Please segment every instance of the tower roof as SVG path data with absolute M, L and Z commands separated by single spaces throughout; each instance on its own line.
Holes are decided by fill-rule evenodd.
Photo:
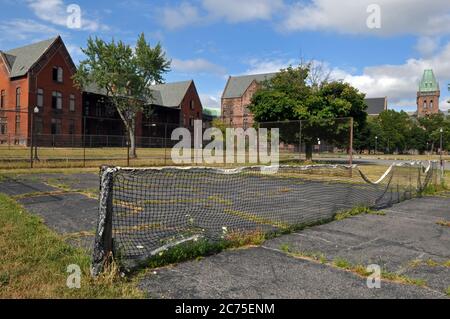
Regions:
M 429 69 L 426 69 L 423 74 L 422 79 L 419 85 L 419 92 L 432 92 L 439 91 L 439 84 L 434 74 L 433 70 Z

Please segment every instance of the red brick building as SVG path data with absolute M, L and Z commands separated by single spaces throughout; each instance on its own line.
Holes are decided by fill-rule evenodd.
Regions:
M 188 81 L 160 84 L 152 86 L 152 97 L 148 102 L 147 107 L 151 109 L 151 114 L 147 116 L 146 112 L 138 114 L 136 121 L 136 129 L 135 133 L 137 137 L 161 137 L 167 134 L 170 139 L 170 130 L 179 127 L 184 127 L 193 130 L 194 120 L 202 120 L 202 105 L 193 79 Z M 108 105 L 107 100 L 103 92 L 94 86 L 85 89 L 83 93 L 83 113 L 85 117 L 86 134 L 91 135 L 125 135 L 125 130 L 120 118 L 114 106 Z M 139 145 L 139 138 L 136 143 Z M 166 131 L 166 125 L 169 131 Z
M 33 129 L 35 139 L 38 145 L 71 146 L 81 145 L 83 133 L 90 135 L 124 135 L 124 128 L 114 106 L 108 105 L 106 97 L 94 85 L 82 92 L 75 87 L 72 78 L 77 70 L 60 36 L 54 38 L 4 52 L 0 50 L 0 144 L 12 144 L 29 145 Z M 153 96 L 147 106 L 153 110 L 152 115 L 138 114 L 135 133 L 137 137 L 149 137 L 164 136 L 166 132 L 163 126 L 193 128 L 194 119 L 202 119 L 202 105 L 194 81 L 190 81 L 153 85 Z M 37 106 L 38 112 L 33 112 Z
M 251 127 L 254 123 L 254 118 L 247 106 L 251 103 L 251 99 L 253 95 L 260 86 L 260 83 L 270 79 L 277 73 L 269 73 L 267 74 L 263 74 L 239 76 L 230 76 L 225 87 L 221 100 L 221 113 L 224 120 L 233 126 L 246 128 Z
M 82 102 L 81 92 L 74 87 L 71 77 L 75 73 L 76 68 L 60 36 L 36 43 L 4 52 L 0 50 L 0 143 L 12 143 L 25 145 L 30 138 L 33 117 L 34 130 L 36 134 L 61 135 L 74 135 L 81 134 Z M 34 108 L 38 107 L 39 113 L 32 114 Z

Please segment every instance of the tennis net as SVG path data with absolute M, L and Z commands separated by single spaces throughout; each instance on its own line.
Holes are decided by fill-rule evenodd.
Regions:
M 99 274 L 106 260 L 112 255 L 126 268 L 131 268 L 160 253 L 183 244 L 198 241 L 224 241 L 253 232 L 267 234 L 291 231 L 309 225 L 332 219 L 337 213 L 359 206 L 381 208 L 419 195 L 430 185 L 438 183 L 437 164 L 431 161 L 426 167 L 420 162 L 392 165 L 377 181 L 373 181 L 356 166 L 335 165 L 279 166 L 275 172 L 271 168 L 247 167 L 235 169 L 226 169 L 191 167 L 136 168 L 102 167 L 100 173 L 100 204 L 92 267 L 93 274 Z

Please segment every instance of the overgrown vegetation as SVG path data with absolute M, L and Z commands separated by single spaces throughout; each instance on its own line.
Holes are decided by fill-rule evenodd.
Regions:
M 0 193 L 0 298 L 139 298 L 144 296 L 136 287 L 136 280 L 138 276 L 132 281 L 120 277 L 116 265 L 112 265 L 104 274 L 94 280 L 90 275 L 90 258 L 84 251 L 72 247 L 65 243 L 62 238 L 47 228 L 38 217 L 29 214 L 18 204 L 7 196 Z M 81 289 L 69 289 L 66 285 L 68 275 L 67 267 L 72 264 L 79 265 L 81 272 Z
M 450 221 L 441 220 L 435 223 L 439 225 L 441 226 L 448 227 L 450 227 Z
M 352 217 L 365 214 L 380 215 L 384 216 L 386 213 L 382 211 L 376 211 L 369 208 L 365 206 L 360 206 L 347 210 L 336 213 L 334 219 L 338 221 Z

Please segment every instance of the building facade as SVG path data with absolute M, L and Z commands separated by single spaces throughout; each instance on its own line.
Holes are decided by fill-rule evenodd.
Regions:
M 436 114 L 440 112 L 439 108 L 439 104 L 440 92 L 439 83 L 436 78 L 432 69 L 425 70 L 419 85 L 419 88 L 417 94 L 417 116 L 421 117 L 433 114 Z
M 71 77 L 76 73 L 76 68 L 60 36 L 54 38 L 4 52 L 0 50 L 0 143 L 11 143 L 24 145 L 29 144 L 32 127 L 35 134 L 44 135 L 72 135 L 81 134 L 81 119 L 82 109 L 81 92 L 75 88 Z M 38 112 L 34 112 L 35 108 Z
M 160 84 L 152 86 L 152 96 L 145 107 L 145 111 L 137 113 L 136 122 L 135 134 L 138 138 L 136 143 L 139 145 L 140 137 L 149 138 L 160 138 L 165 136 L 169 136 L 172 130 L 179 127 L 183 127 L 193 130 L 194 126 L 194 120 L 198 120 L 202 119 L 202 104 L 195 85 L 194 80 L 188 81 Z M 125 129 L 118 113 L 113 106 L 109 102 L 104 92 L 93 85 L 84 89 L 83 96 L 83 123 L 84 130 L 87 135 L 120 136 L 125 135 Z
M 225 122 L 234 127 L 238 127 L 247 128 L 253 126 L 254 122 L 254 118 L 248 107 L 251 103 L 252 96 L 260 87 L 263 82 L 271 79 L 276 73 L 266 73 L 268 74 L 263 74 L 240 76 L 230 76 L 226 84 L 221 100 L 221 110 L 222 118 Z
M 4 52 L 0 50 L 0 144 L 30 145 L 32 135 L 38 145 L 69 146 L 77 146 L 84 142 L 82 135 L 124 136 L 125 132 L 120 116 L 113 106 L 109 104 L 104 92 L 91 85 L 82 92 L 75 87 L 72 77 L 77 70 L 60 36 L 54 38 Z M 135 135 L 139 137 L 152 137 L 167 135 L 166 125 L 173 129 L 180 126 L 193 130 L 195 120 L 202 119 L 202 105 L 194 81 L 190 81 L 162 84 L 152 86 L 152 97 L 145 108 L 152 111 L 141 112 L 137 115 Z

